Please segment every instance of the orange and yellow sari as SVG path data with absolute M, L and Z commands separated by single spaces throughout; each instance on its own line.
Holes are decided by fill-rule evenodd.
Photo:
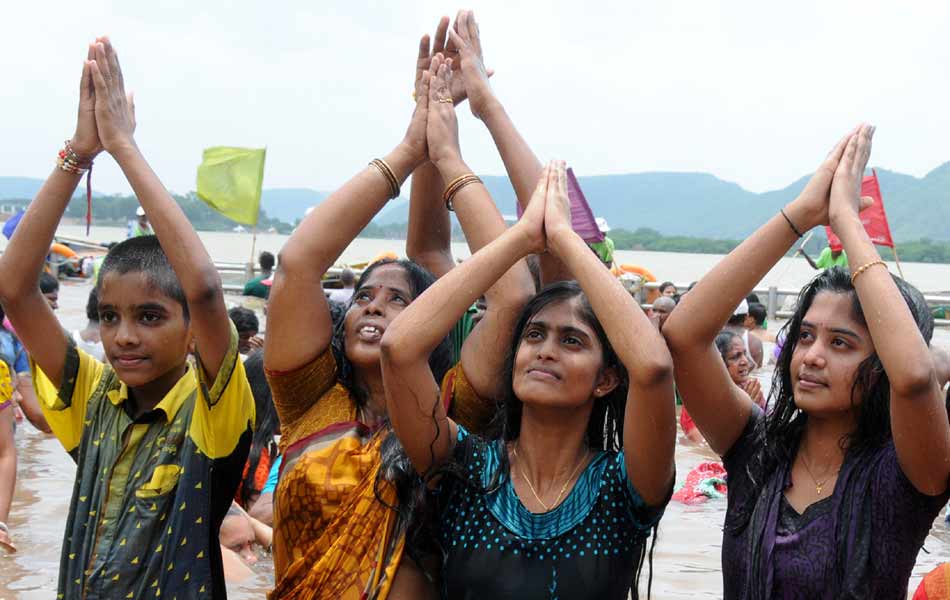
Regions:
M 376 476 L 381 463 L 379 446 L 387 431 L 382 428 L 372 428 L 360 422 L 352 396 L 337 380 L 337 365 L 329 349 L 311 363 L 289 373 L 266 372 L 281 423 L 281 449 L 284 457 L 274 500 L 274 536 L 273 540 L 276 586 L 269 596 L 272 600 L 348 599 L 386 600 L 403 554 L 404 536 L 397 523 L 395 489 L 384 481 L 376 485 Z M 490 417 L 494 408 L 476 397 L 458 365 L 443 378 L 443 399 L 454 417 L 479 430 Z

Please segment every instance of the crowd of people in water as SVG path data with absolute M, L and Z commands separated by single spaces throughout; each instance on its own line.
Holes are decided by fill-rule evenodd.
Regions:
M 266 299 L 266 333 L 254 309 L 227 307 L 219 275 L 195 231 L 134 142 L 135 115 L 115 49 L 105 36 L 90 43 L 82 71 L 77 127 L 0 258 L 0 303 L 7 319 L 0 333 L 0 548 L 15 553 L 17 534 L 7 526 L 16 475 L 13 416 L 20 409 L 33 426 L 55 436 L 77 465 L 58 578 L 58 598 L 224 598 L 226 580 L 247 576 L 261 547 L 273 554 L 274 598 L 617 598 L 650 596 L 657 531 L 674 490 L 677 411 L 684 436 L 721 456 L 729 487 L 722 542 L 722 595 L 727 598 L 904 598 L 919 549 L 950 494 L 950 431 L 944 387 L 950 375 L 945 353 L 929 346 L 935 323 L 920 291 L 887 270 L 860 222 L 860 183 L 870 156 L 874 127 L 859 124 L 832 146 L 803 190 L 687 291 L 667 281 L 646 311 L 572 227 L 564 161 L 540 162 L 490 87 L 475 16 L 464 10 L 418 42 L 413 112 L 404 135 L 308 214 L 278 254 L 260 255 L 261 274 L 247 283 L 245 294 Z M 58 281 L 42 272 L 57 226 L 82 176 L 102 151 L 114 157 L 142 205 L 135 233 L 110 249 L 98 269 L 83 330 L 64 331 L 56 318 Z M 831 224 L 845 247 L 801 290 L 794 313 L 776 337 L 768 331 L 766 308 L 750 290 L 811 228 Z M 385 258 L 341 275 L 341 289 L 324 290 L 324 274 L 412 174 L 406 258 Z M 464 101 L 493 138 L 524 213 L 509 227 L 461 153 L 456 112 Z M 472 255 L 458 264 L 449 250 L 453 211 Z M 752 373 L 771 359 L 775 364 L 772 388 L 766 392 Z M 925 579 L 921 598 L 942 597 Z

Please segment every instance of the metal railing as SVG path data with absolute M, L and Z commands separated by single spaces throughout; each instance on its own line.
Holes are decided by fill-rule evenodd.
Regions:
M 767 316 L 769 320 L 790 318 L 795 312 L 781 309 L 784 303 L 784 297 L 797 297 L 801 289 L 781 288 L 774 286 L 755 288 L 752 292 L 764 300 L 767 310 Z M 950 296 L 945 292 L 924 292 L 924 298 L 930 307 L 945 305 L 950 306 Z M 656 282 L 646 282 L 638 292 L 638 300 L 645 309 L 653 305 L 646 303 L 646 290 L 659 289 L 660 284 Z M 950 327 L 950 319 L 935 319 L 935 326 L 942 327 Z M 675 284 L 678 293 L 686 292 L 688 285 Z

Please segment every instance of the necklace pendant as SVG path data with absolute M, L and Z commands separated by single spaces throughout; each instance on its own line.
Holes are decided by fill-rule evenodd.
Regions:
M 822 487 L 821 485 L 817 485 L 816 488 L 817 493 L 820 497 L 822 494 Z

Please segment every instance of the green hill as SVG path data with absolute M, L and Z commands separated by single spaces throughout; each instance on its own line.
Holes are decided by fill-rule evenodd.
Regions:
M 808 180 L 806 176 L 783 188 L 763 193 L 755 193 L 706 173 L 649 172 L 617 175 L 579 177 L 579 181 L 596 215 L 606 218 L 611 227 L 632 231 L 642 228 L 652 229 L 665 236 L 685 236 L 718 239 L 742 239 L 799 192 Z M 877 169 L 893 234 L 898 242 L 927 239 L 950 242 L 950 161 L 919 178 L 883 169 Z M 318 204 L 327 196 L 327 192 L 296 188 L 263 190 L 262 208 L 270 218 L 292 224 L 303 215 L 308 207 Z M 506 176 L 482 176 L 502 214 L 515 214 L 515 195 Z M 19 177 L 0 177 L 0 200 L 32 197 L 42 184 L 42 180 Z M 374 221 L 377 225 L 405 224 L 408 219 L 408 187 L 403 197 L 391 202 Z

